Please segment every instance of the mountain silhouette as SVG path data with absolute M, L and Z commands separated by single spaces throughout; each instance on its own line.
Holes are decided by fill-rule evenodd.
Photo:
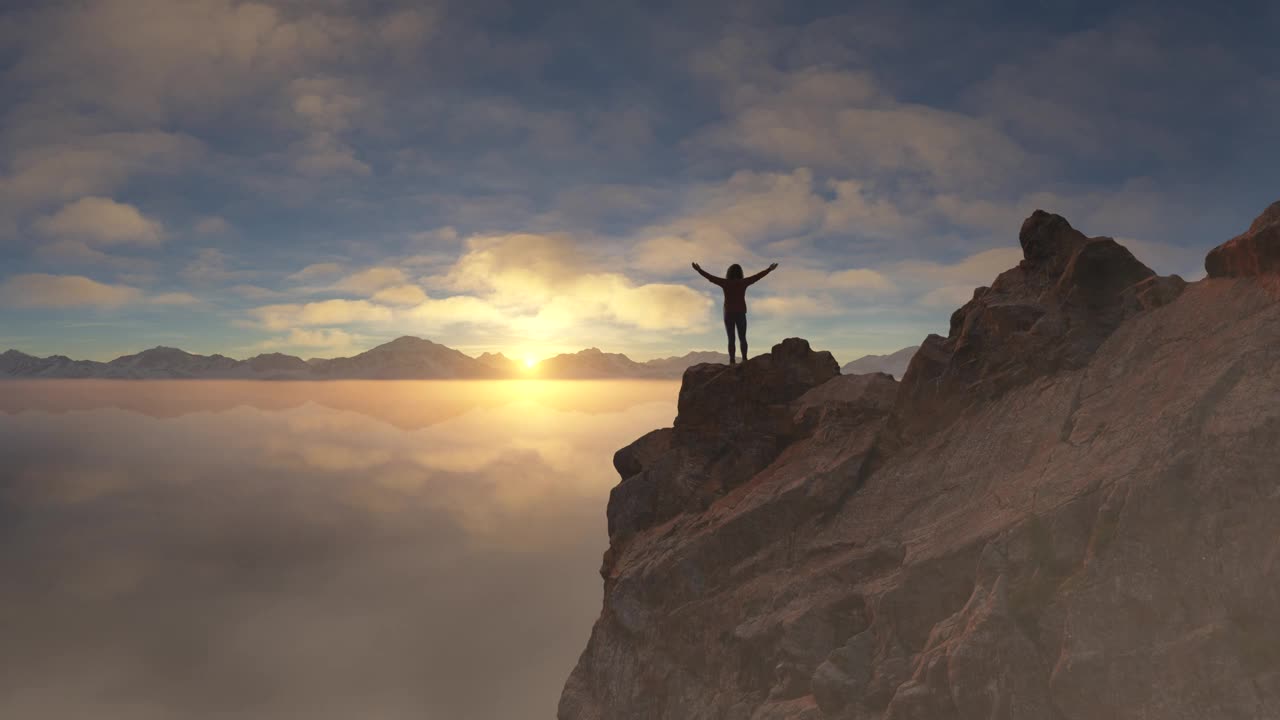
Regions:
M 105 362 L 74 360 L 62 355 L 39 358 L 12 349 L 0 354 L 0 378 L 192 379 L 324 380 L 335 379 L 493 379 L 537 377 L 547 379 L 678 379 L 686 367 L 703 362 L 728 362 L 725 353 L 692 352 L 682 356 L 636 362 L 624 355 L 592 348 L 542 360 L 531 373 L 525 366 L 499 353 L 485 353 L 475 358 L 442 344 L 412 336 L 403 336 L 351 357 L 303 359 L 282 353 L 265 353 L 241 361 L 220 354 L 200 355 L 163 345 Z
M 849 375 L 875 373 L 886 373 L 900 380 L 903 376 L 912 358 L 920 346 L 911 346 L 886 355 L 867 355 L 856 359 L 844 365 L 841 369 L 842 374 Z

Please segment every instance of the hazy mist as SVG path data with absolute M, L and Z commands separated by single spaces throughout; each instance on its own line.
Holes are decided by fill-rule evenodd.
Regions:
M 599 559 L 605 547 L 604 504 L 615 480 L 611 452 L 674 416 L 675 384 L 654 382 L 359 382 L 323 383 L 48 381 L 4 384 L 0 401 L 0 620 L 0 717 L 93 717 L 105 720 L 226 717 L 340 719 L 548 717 L 600 607 Z

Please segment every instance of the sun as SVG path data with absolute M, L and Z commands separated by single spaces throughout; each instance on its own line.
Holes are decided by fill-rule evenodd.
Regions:
M 523 362 L 526 369 L 533 369 L 537 363 L 537 359 L 531 356 L 526 356 Z

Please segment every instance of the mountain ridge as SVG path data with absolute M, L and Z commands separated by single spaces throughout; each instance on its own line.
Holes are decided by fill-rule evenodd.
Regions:
M 685 371 L 674 425 L 652 431 L 614 454 L 619 479 L 607 507 L 609 545 L 601 565 L 605 599 L 586 646 L 564 687 L 557 716 L 562 720 L 735 718 L 745 720 L 1175 719 L 1280 717 L 1280 551 L 1273 520 L 1280 509 L 1280 406 L 1280 274 L 1280 212 L 1254 222 L 1245 240 L 1214 249 L 1210 277 L 1193 283 L 1154 273 L 1110 237 L 1085 237 L 1058 215 L 1036 211 L 1018 233 L 1025 257 L 954 313 L 948 334 L 927 336 L 899 383 L 886 374 L 839 375 L 830 356 L 793 337 L 734 370 L 701 365 Z
M 841 374 L 849 375 L 853 374 L 886 373 L 900 380 L 903 376 L 913 356 L 919 349 L 920 345 L 913 345 L 891 353 L 882 355 L 866 355 L 849 362 L 841 367 Z
M 687 366 L 701 362 L 727 362 L 727 354 L 696 350 L 685 355 L 637 362 L 622 354 L 590 348 L 574 353 L 563 353 L 541 361 L 533 372 L 499 352 L 472 357 L 454 349 L 427 339 L 404 335 L 350 357 L 304 359 L 278 352 L 262 353 L 240 361 L 220 354 L 201 355 L 162 345 L 106 361 L 74 360 L 62 355 L 36 357 L 11 348 L 0 354 L 0 378 L 205 379 L 317 380 L 334 379 L 492 379 L 536 377 L 550 379 L 677 379 Z

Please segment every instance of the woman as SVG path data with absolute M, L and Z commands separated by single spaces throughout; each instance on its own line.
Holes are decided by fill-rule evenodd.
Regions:
M 741 266 L 735 263 L 728 268 L 725 278 L 716 277 L 704 271 L 695 261 L 691 266 L 706 279 L 722 288 L 724 295 L 724 324 L 728 340 L 728 348 L 731 367 L 735 362 L 734 328 L 736 328 L 742 351 L 742 360 L 746 362 L 748 349 L 746 337 L 746 311 L 745 292 L 747 287 L 761 279 L 777 267 L 777 263 L 773 263 L 766 269 L 754 275 L 744 278 Z

